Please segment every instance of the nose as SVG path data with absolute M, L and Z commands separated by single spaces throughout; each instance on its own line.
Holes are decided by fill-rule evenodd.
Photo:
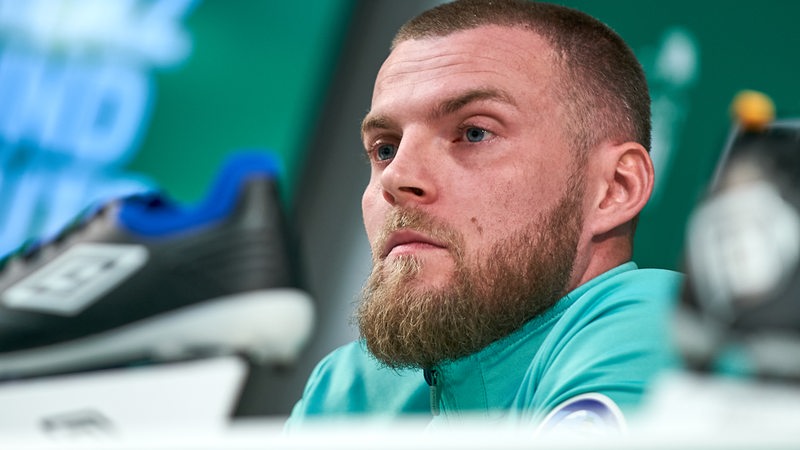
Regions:
M 427 147 L 423 142 L 414 142 L 407 134 L 401 142 L 393 159 L 384 169 L 380 179 L 384 199 L 392 205 L 405 206 L 412 204 L 423 204 L 433 202 L 436 196 L 435 179 L 435 173 L 436 167 L 430 159 L 432 149 L 429 143 Z

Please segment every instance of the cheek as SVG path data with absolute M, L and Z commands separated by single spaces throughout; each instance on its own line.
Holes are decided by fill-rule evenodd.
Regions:
M 501 226 L 505 224 L 519 220 L 528 213 L 533 197 L 532 186 L 522 185 L 516 180 L 502 180 L 493 184 L 490 188 L 486 190 L 487 194 L 482 202 L 481 211 L 486 211 L 485 216 L 490 222 L 486 224 L 491 227 L 496 225 Z
M 364 225 L 369 240 L 371 243 L 382 225 L 383 217 L 383 213 L 380 209 L 380 191 L 376 189 L 374 184 L 370 183 L 365 190 L 362 196 L 362 214 Z
M 471 232 L 488 240 L 501 239 L 514 232 L 529 227 L 552 200 L 534 186 L 510 182 L 496 184 L 480 203 L 476 203 L 469 220 Z

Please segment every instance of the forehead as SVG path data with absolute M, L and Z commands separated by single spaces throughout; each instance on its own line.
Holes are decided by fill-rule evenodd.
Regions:
M 553 79 L 554 69 L 552 48 L 536 33 L 520 28 L 496 26 L 483 26 L 477 28 L 453 33 L 446 36 L 403 41 L 397 45 L 382 66 L 377 77 L 373 94 L 373 107 L 385 96 L 399 95 L 403 97 L 415 95 L 430 98 L 449 90 L 457 90 L 465 87 L 498 88 L 516 95 L 535 96 L 548 88 Z

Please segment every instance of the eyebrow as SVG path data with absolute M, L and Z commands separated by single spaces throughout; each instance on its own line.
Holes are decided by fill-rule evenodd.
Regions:
M 429 116 L 430 119 L 436 119 L 456 112 L 473 103 L 481 101 L 494 101 L 516 106 L 514 99 L 504 91 L 493 88 L 480 88 L 470 90 L 442 102 L 433 109 Z
M 381 115 L 372 115 L 368 114 L 362 121 L 361 130 L 361 136 L 363 137 L 367 132 L 371 130 L 382 129 L 389 129 L 394 128 L 394 122 L 388 116 L 380 114 Z
M 473 103 L 481 101 L 495 101 L 508 104 L 516 107 L 516 103 L 512 97 L 504 91 L 492 88 L 478 88 L 469 90 L 451 98 L 446 99 L 433 107 L 428 116 L 428 120 L 434 120 L 456 112 Z M 375 115 L 368 114 L 362 122 L 361 129 L 361 135 L 364 136 L 368 131 L 376 129 L 388 129 L 395 128 L 395 123 L 389 116 L 381 114 Z

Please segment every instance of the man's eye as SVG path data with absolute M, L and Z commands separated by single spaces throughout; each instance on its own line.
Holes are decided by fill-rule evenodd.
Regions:
M 465 130 L 464 138 L 465 137 L 467 141 L 472 142 L 480 142 L 486 139 L 489 132 L 483 129 L 475 127 L 470 127 Z
M 375 156 L 377 160 L 381 161 L 385 161 L 394 158 L 397 152 L 397 146 L 390 144 L 382 144 L 377 147 L 375 152 Z

